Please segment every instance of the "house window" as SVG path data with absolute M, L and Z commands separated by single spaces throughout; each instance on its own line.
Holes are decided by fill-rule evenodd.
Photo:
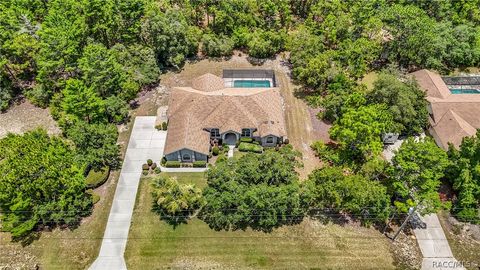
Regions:
M 241 136 L 244 137 L 251 137 L 251 130 L 249 129 L 242 129 L 242 131 Z
M 220 137 L 219 129 L 214 129 L 216 128 L 210 130 L 211 136 L 212 137 Z
M 271 144 L 273 144 L 274 140 L 274 137 L 270 136 L 268 138 L 267 136 L 266 143 Z
M 190 161 L 191 159 L 191 158 L 190 154 L 183 154 L 183 160 L 186 161 Z

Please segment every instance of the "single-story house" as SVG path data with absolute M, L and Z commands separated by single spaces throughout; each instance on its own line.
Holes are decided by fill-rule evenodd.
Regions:
M 212 147 L 216 143 L 221 144 L 234 145 L 243 137 L 249 137 L 258 142 L 263 146 L 275 146 L 283 141 L 286 135 L 283 105 L 283 100 L 276 85 L 273 71 L 269 72 L 260 71 L 270 76 L 261 78 L 249 77 L 249 73 L 258 75 L 258 70 L 242 71 L 242 78 L 236 79 L 232 77 L 230 71 L 227 79 L 208 73 L 193 80 L 191 87 L 176 87 L 172 90 L 169 101 L 167 114 L 168 122 L 168 128 L 164 152 L 166 160 L 171 161 L 191 162 L 202 160 L 207 161 Z
M 437 73 L 424 69 L 411 73 L 421 87 L 426 93 L 429 104 L 428 109 L 430 115 L 429 119 L 430 125 L 429 132 L 435 140 L 438 145 L 444 149 L 448 149 L 448 143 L 452 143 L 456 148 L 460 145 L 464 137 L 469 136 L 474 136 L 480 127 L 480 84 L 477 85 L 478 77 L 447 77 L 443 78 Z

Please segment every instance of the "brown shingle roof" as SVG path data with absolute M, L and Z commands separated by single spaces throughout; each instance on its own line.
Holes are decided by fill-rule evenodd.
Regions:
M 427 96 L 439 98 L 446 98 L 451 94 L 447 86 L 442 79 L 441 76 L 436 73 L 430 71 L 425 69 L 424 69 L 411 73 L 415 78 L 421 88 L 425 90 L 427 94 Z
M 433 117 L 430 120 L 431 126 L 430 131 L 437 142 L 444 149 L 448 149 L 448 142 L 453 143 L 457 148 L 465 136 L 474 136 L 476 129 L 480 128 L 480 94 L 452 94 L 444 82 L 439 74 L 426 70 L 421 70 L 416 72 L 412 73 L 419 85 L 427 94 L 427 99 L 430 103 L 431 111 Z
M 448 143 L 452 143 L 453 145 L 457 147 L 461 144 L 463 137 L 470 136 L 474 136 L 476 133 L 476 129 L 452 110 L 449 110 L 430 130 L 433 136 L 441 148 L 448 149 Z
M 184 148 L 190 149 L 201 153 L 208 154 L 210 133 L 204 129 L 211 128 L 219 128 L 221 133 L 229 131 L 234 131 L 240 133 L 242 128 L 257 128 L 256 136 L 265 136 L 270 134 L 278 136 L 286 136 L 286 132 L 283 111 L 283 101 L 278 88 L 225 88 L 220 89 L 199 91 L 189 87 L 178 87 L 173 89 L 170 96 L 168 112 L 169 124 L 164 153 L 168 154 Z
M 192 87 L 195 89 L 203 91 L 214 91 L 222 89 L 225 87 L 223 79 L 217 76 L 210 73 L 207 73 L 203 75 L 196 78 L 192 81 Z

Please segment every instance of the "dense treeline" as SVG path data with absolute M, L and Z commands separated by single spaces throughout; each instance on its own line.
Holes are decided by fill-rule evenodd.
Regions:
M 312 94 L 309 101 L 324 108 L 320 116 L 335 123 L 330 134 L 340 143 L 335 150 L 321 144 L 314 147 L 333 165 L 350 167 L 359 177 L 346 177 L 338 180 L 355 188 L 352 178 L 362 183 L 364 177 L 388 178 L 389 172 L 377 158 L 381 149 L 380 135 L 388 131 L 409 135 L 419 133 L 427 124 L 424 95 L 412 81 L 390 68 L 384 70 L 370 92 L 356 82 L 368 72 L 394 66 L 407 71 L 430 67 L 444 72 L 454 68 L 478 65 L 480 61 L 480 0 L 449 1 L 373 0 L 369 1 L 315 0 L 89 0 L 5 0 L 0 2 L 0 110 L 5 111 L 17 97 L 24 96 L 37 105 L 49 108 L 61 127 L 67 144 L 73 143 L 71 159 L 84 176 L 91 169 L 98 170 L 106 166 L 114 168 L 120 166 L 116 124 L 124 123 L 128 119 L 129 103 L 143 89 L 156 84 L 160 71 L 170 68 L 179 69 L 188 58 L 201 54 L 214 57 L 231 55 L 234 48 L 246 51 L 252 58 L 268 58 L 281 51 L 289 51 L 293 77 Z M 475 178 L 474 169 L 469 170 L 474 177 L 467 177 L 468 169 L 452 169 L 448 176 L 461 177 L 466 181 L 451 180 L 464 201 L 454 210 L 461 215 L 472 215 L 461 211 L 464 204 L 474 210 L 475 204 L 469 197 L 478 196 L 478 182 L 467 180 Z M 396 185 L 386 187 L 406 206 L 408 199 Z M 24 179 L 36 182 L 38 174 L 32 173 Z M 430 182 L 429 191 L 438 184 L 436 175 Z M 310 181 L 330 183 L 322 178 L 323 173 L 317 173 L 319 178 Z M 55 218 L 71 224 L 69 216 Z M 380 189 L 372 185 L 372 194 L 376 195 Z M 450 156 L 469 155 L 451 151 Z M 32 144 L 47 144 L 39 140 L 31 140 Z M 425 142 L 432 153 L 434 146 Z M 264 222 L 256 219 L 252 224 Z M 323 172 L 334 175 L 338 172 Z
M 396 63 L 406 69 L 429 68 L 447 70 L 455 67 L 477 65 L 480 59 L 479 0 L 457 1 L 431 1 L 381 0 L 364 1 L 266 0 L 191 1 L 185 0 L 109 0 L 105 1 L 93 0 L 74 1 L 8 0 L 0 3 L 0 59 L 2 108 L 20 91 L 37 103 L 44 106 L 49 105 L 53 96 L 64 88 L 69 78 L 80 78 L 95 87 L 105 82 L 88 74 L 94 71 L 108 74 L 107 67 L 119 77 L 141 70 L 134 78 L 108 78 L 109 86 L 99 92 L 107 96 L 121 94 L 122 99 L 131 99 L 139 88 L 155 81 L 155 67 L 180 67 L 187 57 L 195 56 L 199 50 L 211 56 L 230 55 L 233 48 L 245 49 L 252 57 L 266 58 L 284 49 L 290 50 L 294 77 L 308 86 L 322 90 L 341 72 L 352 78 L 360 78 L 372 68 L 377 68 L 387 63 Z

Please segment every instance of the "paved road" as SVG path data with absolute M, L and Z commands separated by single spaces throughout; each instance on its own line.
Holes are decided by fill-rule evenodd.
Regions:
M 99 256 L 89 269 L 92 270 L 122 270 L 127 269 L 124 258 L 124 253 L 127 242 L 128 235 L 140 177 L 142 169 L 141 165 L 145 163 L 148 158 L 157 161 L 162 158 L 166 135 L 166 131 L 159 131 L 154 128 L 156 116 L 147 116 L 145 117 L 136 117 L 127 149 L 114 197 L 100 251 Z
M 450 248 L 442 227 L 436 214 L 431 214 L 420 218 L 424 223 L 423 228 L 416 228 L 414 231 L 419 246 L 423 255 L 422 270 L 439 270 L 446 269 L 457 270 L 464 269 L 454 257 Z

